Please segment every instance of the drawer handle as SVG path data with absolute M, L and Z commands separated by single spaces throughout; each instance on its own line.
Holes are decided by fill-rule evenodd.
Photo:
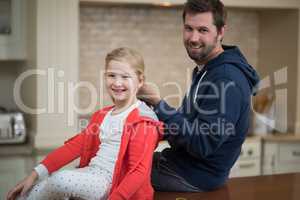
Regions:
M 239 167 L 242 168 L 250 168 L 255 166 L 255 163 L 250 163 L 248 164 L 240 164 Z
M 293 151 L 292 154 L 294 156 L 300 157 L 300 152 L 298 151 Z

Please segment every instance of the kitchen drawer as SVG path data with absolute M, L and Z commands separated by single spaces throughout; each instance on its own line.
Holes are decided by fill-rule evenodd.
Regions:
M 300 143 L 284 143 L 279 145 L 279 162 L 299 162 L 300 164 Z
M 239 177 L 252 176 L 256 176 L 260 175 L 261 168 L 260 166 L 260 162 L 257 158 L 257 160 L 241 160 L 236 163 L 235 164 L 231 172 L 230 178 L 231 177 Z
M 256 141 L 257 142 L 245 142 L 242 146 L 242 148 L 239 159 L 244 160 L 242 159 L 246 159 L 257 158 L 261 156 L 261 143 Z
M 300 161 L 298 164 L 290 163 L 279 164 L 276 168 L 276 172 L 281 173 L 299 173 L 300 171 Z

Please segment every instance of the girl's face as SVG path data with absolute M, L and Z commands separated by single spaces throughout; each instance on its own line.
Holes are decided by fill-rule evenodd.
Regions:
M 132 104 L 137 99 L 136 96 L 138 90 L 142 85 L 144 80 L 140 80 L 135 72 L 135 71 L 127 62 L 111 60 L 107 65 L 105 74 L 105 78 L 106 88 L 110 96 L 114 102 L 117 107 L 124 107 Z

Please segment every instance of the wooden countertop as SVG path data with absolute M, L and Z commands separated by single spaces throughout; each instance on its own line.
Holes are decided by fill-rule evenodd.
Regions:
M 5 156 L 31 156 L 33 152 L 33 140 L 31 139 L 27 139 L 25 143 L 17 144 L 0 144 L 0 157 Z M 28 132 L 28 135 L 33 135 L 33 133 L 32 132 Z
M 286 174 L 276 175 L 262 176 L 252 177 L 234 178 L 230 179 L 226 185 L 219 189 L 214 191 L 209 192 L 195 193 L 179 193 L 157 192 L 155 194 L 155 200 L 265 200 L 269 199 L 276 200 L 300 200 L 300 173 L 296 173 L 294 174 Z
M 297 134 L 272 134 L 274 135 L 270 135 L 264 136 L 262 137 L 263 141 L 270 142 L 300 142 L 300 136 L 299 134 L 295 135 Z

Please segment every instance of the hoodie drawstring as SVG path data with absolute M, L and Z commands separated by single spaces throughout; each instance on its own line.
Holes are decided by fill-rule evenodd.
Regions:
M 195 104 L 198 92 L 200 84 L 202 81 L 202 80 L 206 74 L 207 72 L 206 70 L 201 76 L 200 80 L 198 81 L 195 93 L 193 101 L 194 105 Z

